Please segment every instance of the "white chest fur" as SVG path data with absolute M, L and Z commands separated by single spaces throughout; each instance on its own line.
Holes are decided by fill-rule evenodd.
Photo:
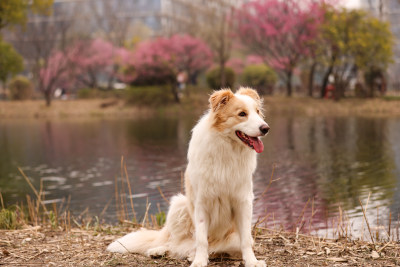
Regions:
M 209 114 L 206 114 L 199 122 L 193 130 L 192 138 L 189 145 L 188 158 L 189 163 L 186 172 L 193 187 L 198 191 L 193 194 L 201 194 L 205 189 L 208 197 L 212 196 L 217 197 L 221 195 L 237 198 L 248 197 L 243 195 L 252 192 L 252 175 L 256 167 L 256 153 L 236 140 L 217 131 L 212 129 Z

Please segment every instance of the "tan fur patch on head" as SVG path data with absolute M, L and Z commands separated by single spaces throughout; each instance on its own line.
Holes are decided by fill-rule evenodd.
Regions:
M 229 89 L 220 89 L 222 90 L 214 91 L 214 93 L 210 96 L 209 100 L 210 104 L 210 108 L 215 112 L 219 109 L 227 104 L 229 100 L 233 98 L 234 96 L 233 92 Z
M 237 92 L 237 94 L 246 95 L 252 98 L 258 103 L 262 102 L 261 101 L 261 99 L 259 95 L 256 90 L 246 87 L 241 87 Z
M 243 101 L 233 95 L 229 98 L 229 102 L 225 103 L 224 105 L 220 105 L 216 110 L 212 110 L 213 122 L 213 127 L 219 131 L 224 131 L 225 129 L 232 128 L 236 124 L 241 122 L 247 119 L 247 117 L 241 117 L 237 115 L 241 112 L 248 113 L 247 107 Z
M 263 100 L 259 95 L 256 90 L 253 89 L 248 87 L 242 87 L 235 93 L 248 96 L 255 100 L 258 106 L 258 111 L 261 117 L 264 117 Z

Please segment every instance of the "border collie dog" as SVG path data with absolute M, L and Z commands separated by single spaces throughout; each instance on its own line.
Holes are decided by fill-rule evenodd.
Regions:
M 188 164 L 185 174 L 185 195 L 179 194 L 172 197 L 165 226 L 159 231 L 143 229 L 133 232 L 115 241 L 108 246 L 107 250 L 111 252 L 128 253 L 138 253 L 150 256 L 167 254 L 175 258 L 187 258 L 191 262 L 191 267 L 207 266 L 209 253 L 221 253 L 236 254 L 241 252 L 246 267 L 259 267 L 266 266 L 266 262 L 256 259 L 252 246 L 251 226 L 254 195 L 252 177 L 257 165 L 256 154 L 262 152 L 264 147 L 260 138 L 268 133 L 270 128 L 263 118 L 262 109 L 262 101 L 255 90 L 248 88 L 240 88 L 235 94 L 229 89 L 215 91 L 209 98 L 210 108 L 193 129 L 188 151 Z

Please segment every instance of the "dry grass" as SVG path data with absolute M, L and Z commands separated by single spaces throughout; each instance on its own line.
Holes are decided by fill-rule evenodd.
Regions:
M 53 101 L 50 107 L 47 107 L 43 101 L 36 100 L 28 101 L 9 101 L 0 103 L 0 118 L 48 118 L 87 117 L 131 117 L 134 115 L 139 115 L 143 116 L 147 115 L 151 115 L 155 112 L 147 108 L 133 107 L 126 107 L 123 101 L 110 99 L 109 100 L 99 99 L 94 99 L 92 100 L 76 100 L 60 101 L 62 100 Z

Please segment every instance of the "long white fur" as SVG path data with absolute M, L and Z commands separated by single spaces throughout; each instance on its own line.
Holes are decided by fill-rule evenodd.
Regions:
M 246 267 L 259 267 L 266 266 L 265 261 L 257 261 L 252 248 L 253 240 L 251 234 L 252 203 L 254 198 L 252 176 L 256 168 L 256 152 L 245 145 L 235 135 L 235 130 L 239 130 L 251 136 L 260 136 L 259 126 L 266 123 L 256 112 L 257 102 L 248 96 L 235 94 L 235 96 L 243 102 L 249 112 L 247 120 L 223 131 L 218 131 L 213 128 L 213 115 L 211 109 L 202 117 L 193 130 L 188 152 L 188 165 L 185 173 L 186 185 L 186 196 L 180 194 L 172 198 L 165 226 L 161 231 L 152 231 L 144 229 L 129 234 L 117 240 L 108 246 L 107 251 L 123 253 L 132 252 L 147 255 L 162 255 L 168 252 L 170 256 L 177 258 L 187 258 L 192 262 L 191 267 L 207 266 L 208 260 L 208 254 L 215 252 L 237 253 L 241 251 Z

